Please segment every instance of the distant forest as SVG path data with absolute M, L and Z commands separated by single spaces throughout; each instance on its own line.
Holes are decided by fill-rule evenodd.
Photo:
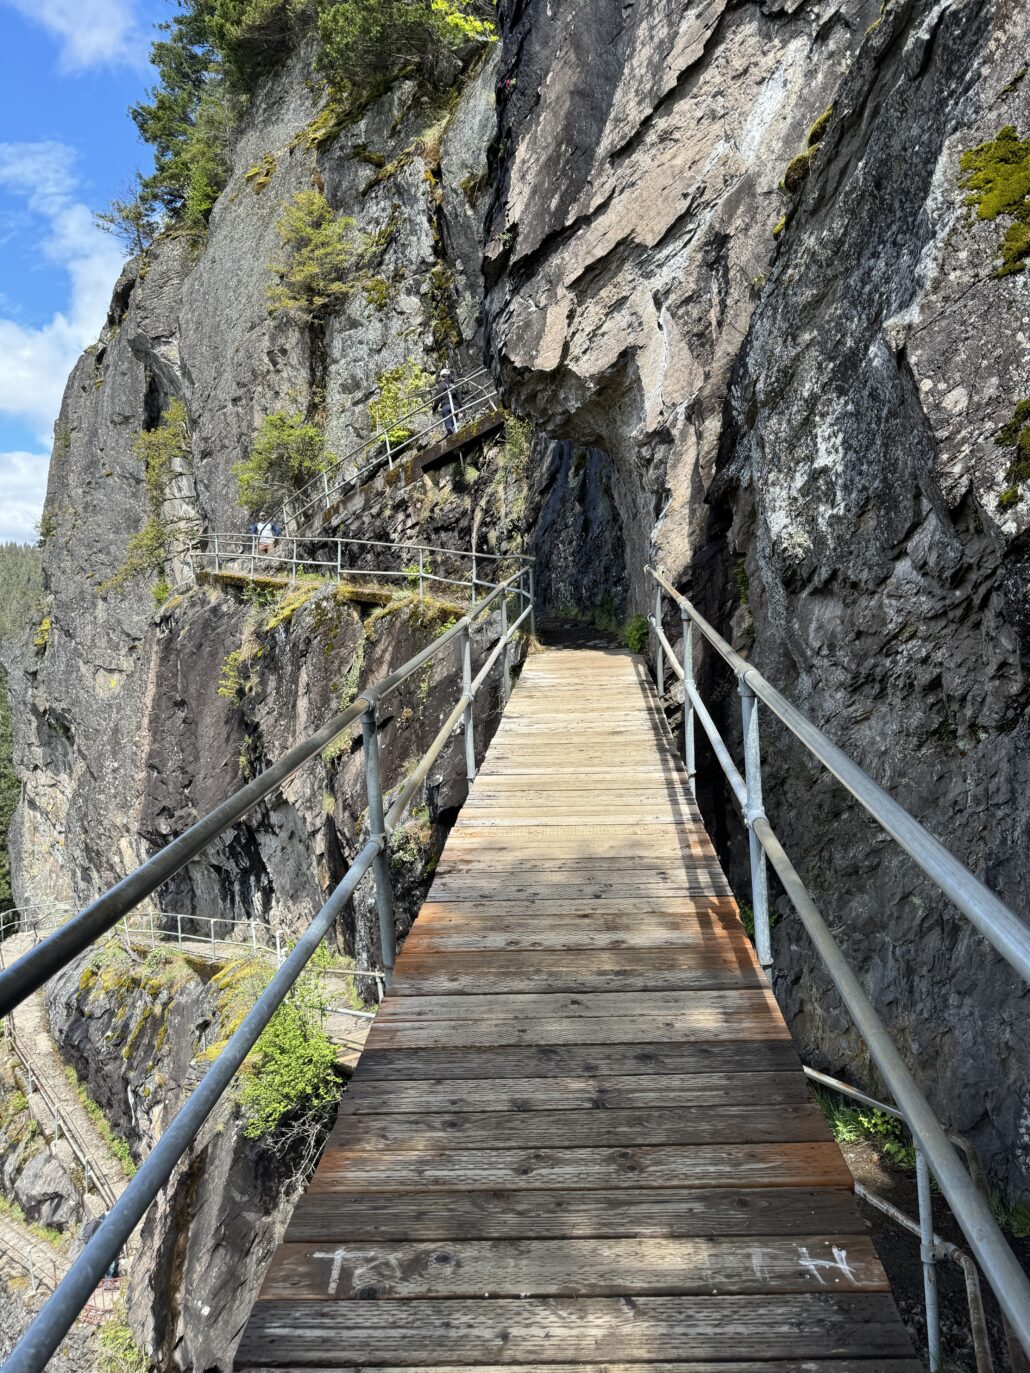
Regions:
M 39 623 L 42 594 L 41 551 L 35 547 L 8 542 L 0 544 L 0 912 L 13 905 L 7 835 L 19 794 L 19 785 L 12 768 L 13 733 L 7 674 L 3 665 L 6 655 L 14 644 L 24 639 L 30 628 Z
M 38 547 L 8 542 L 0 544 L 0 644 L 22 638 L 30 625 L 39 620 L 38 608 L 42 595 L 41 551 Z

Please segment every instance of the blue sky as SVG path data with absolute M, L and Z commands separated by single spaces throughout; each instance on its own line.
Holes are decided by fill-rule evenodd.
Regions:
M 0 83 L 0 540 L 32 541 L 42 506 L 53 429 L 67 375 L 82 349 L 97 337 L 123 256 L 119 243 L 94 226 L 91 213 L 125 191 L 136 168 L 149 166 L 148 150 L 139 141 L 127 108 L 146 91 L 152 75 L 145 62 L 155 23 L 166 16 L 171 6 L 153 0 L 0 0 L 0 50 L 3 54 L 3 79 Z

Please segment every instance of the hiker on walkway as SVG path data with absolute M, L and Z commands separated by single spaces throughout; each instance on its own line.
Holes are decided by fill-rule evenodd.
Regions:
M 461 406 L 461 395 L 458 386 L 453 382 L 450 369 L 445 367 L 439 373 L 432 409 L 441 413 L 443 417 L 446 433 L 451 436 L 456 432 L 457 426 L 456 414 Z
M 82 1229 L 79 1236 L 83 1247 L 90 1241 L 100 1228 L 108 1213 L 106 1212 L 88 1222 Z M 105 1278 L 117 1278 L 119 1274 L 119 1258 L 117 1254 L 104 1274 Z
M 282 534 L 281 528 L 262 511 L 251 525 L 248 532 L 257 540 L 257 550 L 260 555 L 268 555 L 274 552 L 277 538 Z

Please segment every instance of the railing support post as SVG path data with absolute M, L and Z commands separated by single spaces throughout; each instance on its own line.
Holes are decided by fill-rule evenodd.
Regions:
M 684 677 L 683 725 L 684 731 L 684 759 L 688 777 L 688 784 L 691 795 L 696 798 L 696 777 L 694 711 L 692 700 L 688 688 L 695 686 L 693 656 L 693 625 L 685 609 L 681 606 L 682 654 L 682 664 Z
M 660 586 L 656 585 L 655 597 L 654 624 L 656 632 L 656 679 L 657 693 L 660 699 L 664 694 L 664 652 L 659 632 L 662 627 L 662 591 Z
M 768 884 L 765 853 L 754 831 L 754 821 L 765 816 L 762 793 L 760 738 L 756 696 L 750 686 L 741 678 L 739 689 L 741 697 L 745 769 L 746 803 L 745 823 L 748 829 L 752 899 L 756 952 L 761 966 L 767 970 L 772 966 L 772 961 L 768 906 Z
M 508 622 L 506 593 L 502 593 L 500 597 L 500 628 L 501 640 L 503 645 L 501 655 L 501 696 L 502 704 L 506 704 L 510 696 L 511 687 L 508 636 Z
M 220 571 L 218 539 L 218 535 L 214 534 L 214 565 L 216 573 Z
M 461 636 L 462 662 L 462 692 L 468 699 L 463 718 L 467 781 L 470 788 L 476 775 L 474 729 L 473 702 L 471 698 L 472 674 L 471 629 L 467 624 Z
M 527 565 L 528 599 L 530 613 L 529 618 L 530 637 L 535 641 L 536 635 L 536 630 L 534 596 L 534 582 L 533 567 L 531 563 Z
M 380 951 L 384 972 L 384 984 L 388 985 L 395 961 L 396 951 L 392 886 L 390 882 L 384 807 L 381 779 L 376 714 L 375 708 L 371 707 L 362 715 L 361 720 L 367 791 L 370 838 L 379 842 L 380 847 L 373 861 L 373 866 L 380 937 Z
M 931 1373 L 937 1373 L 941 1363 L 941 1339 L 935 1259 L 935 1244 L 933 1227 L 931 1186 L 929 1168 L 923 1151 L 917 1145 L 915 1151 L 920 1240 L 920 1258 L 922 1262 L 929 1362 Z
M 424 598 L 424 550 L 420 547 L 418 553 L 418 595 L 420 600 Z

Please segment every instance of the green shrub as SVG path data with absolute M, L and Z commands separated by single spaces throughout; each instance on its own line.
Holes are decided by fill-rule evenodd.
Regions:
M 322 46 L 321 65 L 338 100 L 356 112 L 389 87 L 403 69 L 415 74 L 424 86 L 439 89 L 451 85 L 460 71 L 462 55 L 470 46 L 490 44 L 497 36 L 490 5 L 483 0 L 431 0 L 427 3 L 413 3 L 409 0 L 323 0 L 318 6 L 318 31 Z
M 410 356 L 404 364 L 380 373 L 376 380 L 378 394 L 368 407 L 369 422 L 374 432 L 387 431 L 391 444 L 401 443 L 414 431 L 401 421 L 402 417 L 417 406 L 420 399 L 429 393 L 433 378 Z
M 291 309 L 309 317 L 314 317 L 340 301 L 366 281 L 365 268 L 381 255 L 393 233 L 394 219 L 379 233 L 369 234 L 358 231 L 353 217 L 336 215 L 320 190 L 299 191 L 284 207 L 276 228 L 286 255 L 271 267 L 280 280 L 267 291 L 271 313 Z
M 239 1089 L 239 1102 L 246 1118 L 245 1133 L 248 1138 L 259 1138 L 272 1132 L 286 1116 L 297 1110 L 318 1111 L 333 1103 L 339 1096 L 335 1051 L 320 1023 L 329 1003 L 323 974 L 333 959 L 324 945 L 316 952 L 285 1002 L 277 1010 L 247 1060 Z M 259 958 L 247 956 L 228 964 L 212 980 L 219 993 L 219 1031 L 225 1037 L 205 1051 L 206 1058 L 216 1057 L 270 981 L 276 968 Z
M 237 649 L 229 652 L 223 661 L 217 691 L 217 696 L 235 701 L 241 696 L 244 686 L 241 670 L 242 662 L 242 649 Z
M 112 576 L 101 583 L 98 589 L 102 592 L 120 588 L 137 577 L 161 572 L 168 557 L 168 543 L 167 532 L 161 520 L 152 515 L 141 530 L 131 535 L 127 544 L 125 557 L 121 565 Z
M 143 463 L 145 485 L 152 512 L 158 516 L 165 498 L 168 484 L 176 465 L 188 461 L 191 451 L 189 424 L 185 406 L 180 399 L 174 397 L 162 414 L 160 422 L 154 429 L 141 431 L 133 442 L 133 453 Z
M 534 429 L 530 421 L 521 419 L 511 414 L 505 414 L 503 440 L 500 458 L 501 469 L 507 474 L 517 477 L 523 477 L 526 472 L 533 441 Z
M 237 479 L 240 503 L 245 508 L 255 511 L 268 510 L 277 506 L 295 489 L 329 467 L 330 459 L 325 450 L 324 435 L 319 427 L 305 421 L 301 414 L 277 411 L 265 418 L 246 459 L 234 465 L 233 471 Z
M 136 1344 L 131 1331 L 121 1316 L 112 1316 L 105 1320 L 98 1329 L 96 1339 L 98 1354 L 96 1366 L 98 1373 L 148 1373 L 150 1362 Z
M 905 1126 L 900 1120 L 876 1108 L 850 1104 L 847 1098 L 842 1098 L 835 1092 L 816 1088 L 815 1094 L 837 1143 L 852 1143 L 864 1140 L 871 1142 L 884 1157 L 900 1168 L 911 1170 L 915 1168 L 915 1151 Z
M 621 636 L 626 646 L 634 653 L 643 653 L 647 648 L 650 628 L 647 618 L 641 614 L 636 614 L 628 619 L 622 628 Z

